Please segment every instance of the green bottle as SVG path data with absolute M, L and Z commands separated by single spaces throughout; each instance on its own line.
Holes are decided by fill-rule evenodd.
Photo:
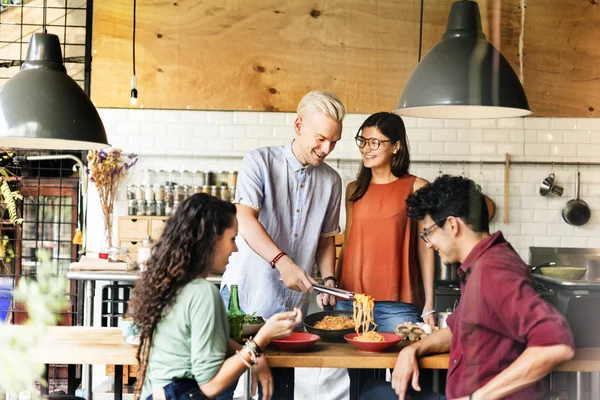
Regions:
M 228 308 L 227 313 L 227 318 L 229 323 L 230 333 L 230 338 L 240 343 L 242 342 L 242 333 L 243 319 L 244 315 L 241 310 L 239 304 L 238 289 L 238 285 L 230 285 L 230 295 Z

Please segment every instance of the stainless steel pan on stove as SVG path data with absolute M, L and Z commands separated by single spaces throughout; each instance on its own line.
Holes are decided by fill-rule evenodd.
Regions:
M 568 266 L 559 265 L 555 262 L 549 262 L 533 267 L 529 266 L 533 272 L 539 271 L 542 275 L 547 276 L 553 278 L 569 280 L 578 280 L 582 278 L 585 274 L 587 272 L 587 268 L 582 267 Z

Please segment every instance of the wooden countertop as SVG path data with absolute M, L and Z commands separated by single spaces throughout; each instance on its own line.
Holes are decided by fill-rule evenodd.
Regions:
M 79 327 L 49 327 L 36 346 L 31 349 L 28 356 L 35 361 L 48 364 L 100 364 L 133 365 L 137 363 L 135 356 L 137 347 L 126 343 L 119 328 Z M 393 368 L 398 352 L 409 343 L 403 341 L 385 353 L 371 353 L 361 352 L 348 344 L 342 343 L 329 343 L 321 341 L 304 351 L 294 352 L 279 351 L 270 346 L 265 351 L 271 367 L 318 367 L 341 368 Z M 574 359 L 565 362 L 556 367 L 554 371 L 579 372 L 600 372 L 600 348 L 582 348 L 577 350 Z M 422 368 L 433 369 L 446 369 L 449 361 L 449 354 L 439 354 L 420 358 L 419 363 Z M 0 337 L 7 335 L 17 335 L 27 327 L 6 325 L 0 327 Z

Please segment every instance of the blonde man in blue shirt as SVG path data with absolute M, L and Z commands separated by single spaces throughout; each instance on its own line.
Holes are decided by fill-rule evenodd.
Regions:
M 338 173 L 323 161 L 334 149 L 342 135 L 342 121 L 345 115 L 345 108 L 335 94 L 327 91 L 312 91 L 304 96 L 298 105 L 297 116 L 293 125 L 295 135 L 293 140 L 286 145 L 259 148 L 251 151 L 244 157 L 238 177 L 235 201 L 239 226 L 239 234 L 236 241 L 239 251 L 232 257 L 222 280 L 221 295 L 227 305 L 229 297 L 229 285 L 237 284 L 240 290 L 240 306 L 245 313 L 254 313 L 267 318 L 277 313 L 299 307 L 306 312 L 308 308 L 308 293 L 312 292 L 314 280 L 310 277 L 314 263 L 319 267 L 324 284 L 331 287 L 335 286 L 335 236 L 339 231 L 339 219 L 342 190 L 342 182 Z M 322 302 L 334 304 L 333 298 L 325 298 Z

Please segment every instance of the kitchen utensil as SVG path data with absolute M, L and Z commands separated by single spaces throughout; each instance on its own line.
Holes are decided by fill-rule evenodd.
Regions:
M 346 316 L 353 317 L 353 313 L 350 311 L 323 311 L 308 315 L 304 319 L 304 326 L 307 332 L 315 334 L 320 336 L 322 340 L 330 342 L 344 342 L 344 335 L 354 332 L 354 328 L 341 329 L 335 330 L 330 330 L 315 328 L 314 325 L 326 316 Z
M 510 207 L 509 186 L 509 178 L 510 158 L 509 154 L 505 152 L 504 182 L 504 223 L 506 224 L 510 223 Z
M 380 342 L 366 342 L 354 340 L 357 335 L 356 333 L 353 333 L 345 335 L 344 339 L 353 346 L 357 348 L 358 350 L 366 352 L 381 352 L 393 346 L 402 340 L 402 337 L 395 334 L 395 333 L 377 332 L 384 337 L 384 341 Z
M 437 316 L 437 320 L 439 329 L 442 329 L 447 328 L 447 324 L 446 321 L 448 317 L 453 313 L 451 312 L 438 312 Z
M 544 179 L 540 185 L 539 190 L 540 195 L 545 196 L 550 195 L 548 194 L 553 194 L 557 196 L 562 196 L 564 189 L 554 183 L 555 178 L 555 174 L 551 173 L 549 176 Z
M 533 267 L 530 266 L 532 272 L 539 271 L 542 275 L 553 278 L 571 280 L 578 280 L 582 278 L 585 274 L 587 272 L 587 268 L 583 267 L 567 266 L 559 265 L 555 262 L 549 262 Z
M 587 268 L 581 267 L 559 266 L 555 266 L 553 267 L 545 267 L 539 268 L 542 274 L 542 275 L 558 279 L 577 280 L 581 279 L 585 274 L 587 272 Z
M 273 346 L 281 350 L 300 350 L 309 347 L 315 343 L 320 340 L 319 335 L 309 333 L 293 332 L 291 335 L 285 338 L 278 339 L 274 339 L 270 342 Z
M 458 277 L 457 270 L 459 264 L 455 264 L 449 265 L 444 264 L 440 257 L 438 252 L 434 252 L 435 276 L 435 281 L 446 281 L 453 282 L 458 281 Z
M 353 298 L 355 293 L 338 288 L 334 288 L 322 285 L 317 284 L 313 284 L 314 289 L 320 292 L 332 295 L 341 298 L 348 300 Z
M 562 216 L 564 221 L 571 225 L 578 226 L 583 225 L 588 222 L 591 216 L 591 212 L 589 207 L 585 201 L 579 199 L 580 176 L 580 172 L 578 170 L 576 174 L 575 193 L 575 198 L 568 201 L 566 205 L 562 211 Z

